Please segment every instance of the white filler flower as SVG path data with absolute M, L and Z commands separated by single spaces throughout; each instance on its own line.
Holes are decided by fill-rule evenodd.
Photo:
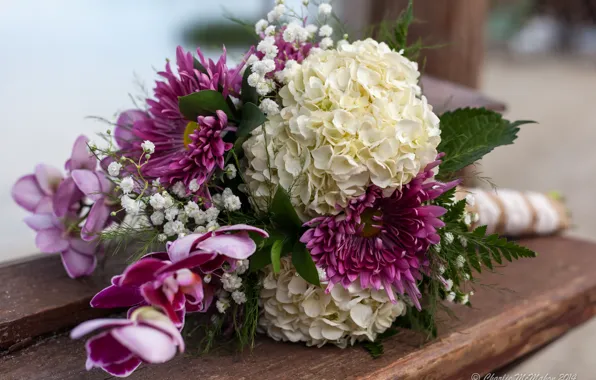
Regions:
M 360 196 L 372 184 L 391 192 L 412 180 L 428 164 L 435 160 L 440 139 L 439 119 L 433 112 L 425 97 L 421 96 L 418 81 L 420 74 L 416 64 L 382 43 L 368 39 L 350 44 L 346 42 L 337 48 L 313 53 L 300 64 L 296 64 L 284 76 L 285 85 L 280 91 L 283 108 L 279 115 L 270 115 L 266 123 L 253 131 L 252 136 L 243 146 L 248 160 L 247 185 L 255 198 L 267 199 L 279 184 L 291 192 L 293 204 L 301 211 L 311 216 L 318 214 L 337 214 L 337 206 L 345 207 L 350 199 Z
M 305 342 L 309 346 L 321 346 L 329 342 L 342 348 L 364 340 L 374 341 L 378 335 L 391 326 L 394 320 L 405 312 L 406 308 L 404 302 L 390 303 L 385 291 L 363 290 L 355 285 L 346 290 L 338 283 L 328 295 L 324 289 L 308 283 L 297 274 L 288 257 L 282 259 L 280 273 L 276 275 L 269 268 L 263 279 L 263 288 L 260 295 L 263 306 L 263 313 L 259 321 L 260 329 L 277 341 Z

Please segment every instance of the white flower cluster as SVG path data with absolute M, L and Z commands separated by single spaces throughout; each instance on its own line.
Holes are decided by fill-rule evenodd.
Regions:
M 395 303 L 390 302 L 385 291 L 364 290 L 355 285 L 346 290 L 339 284 L 334 287 L 330 294 L 326 294 L 324 289 L 308 283 L 298 275 L 292 265 L 288 257 L 282 259 L 280 273 L 276 275 L 270 269 L 263 279 L 263 288 L 260 295 L 263 309 L 263 313 L 259 321 L 260 329 L 277 341 L 305 342 L 309 346 L 321 346 L 327 343 L 331 343 L 343 348 L 356 342 L 366 340 L 374 341 L 378 335 L 390 327 L 396 318 L 405 313 L 406 308 L 402 300 Z
M 236 265 L 234 272 L 230 273 L 224 273 L 221 278 L 223 289 L 217 293 L 218 300 L 216 302 L 216 307 L 219 313 L 225 313 L 231 304 L 230 295 L 232 299 L 236 304 L 240 305 L 245 303 L 247 299 L 245 293 L 241 290 L 242 286 L 242 279 L 239 275 L 243 274 L 248 270 L 249 264 L 249 260 L 239 260 Z
M 350 44 L 344 43 L 336 49 L 313 53 L 284 76 L 287 84 L 279 91 L 284 107 L 278 115 L 269 116 L 266 123 L 253 131 L 252 136 L 243 146 L 249 164 L 246 176 L 248 186 L 254 196 L 268 198 L 273 190 L 269 182 L 291 191 L 294 204 L 307 214 L 337 214 L 337 206 L 345 207 L 349 200 L 364 193 L 372 183 L 390 192 L 406 184 L 435 159 L 440 138 L 439 119 L 433 112 L 425 97 L 421 96 L 418 82 L 420 74 L 416 64 L 397 52 L 391 50 L 386 44 L 367 39 Z
M 239 197 L 233 194 L 232 190 L 229 188 L 225 188 L 222 194 L 217 194 L 212 197 L 212 200 L 215 205 L 228 211 L 235 211 L 240 210 L 241 206 L 241 201 Z

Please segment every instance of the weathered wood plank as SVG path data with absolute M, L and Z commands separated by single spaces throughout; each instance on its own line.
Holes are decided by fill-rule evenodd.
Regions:
M 342 350 L 333 347 L 307 348 L 298 344 L 280 344 L 265 338 L 260 338 L 252 356 L 225 354 L 200 357 L 189 355 L 179 357 L 167 364 L 158 366 L 142 366 L 130 379 L 229 379 L 275 378 L 284 379 L 334 379 L 359 378 L 382 379 L 468 379 L 473 372 L 486 373 L 504 365 L 556 338 L 572 327 L 588 319 L 596 313 L 596 268 L 596 244 L 560 237 L 527 240 L 522 243 L 539 252 L 539 258 L 520 261 L 499 269 L 498 273 L 487 273 L 482 276 L 481 283 L 491 286 L 476 286 L 476 294 L 472 299 L 475 308 L 453 306 L 458 319 L 446 319 L 440 323 L 439 339 L 421 346 L 421 335 L 405 330 L 385 342 L 385 355 L 374 361 L 364 350 L 357 348 Z M 0 359 L 0 377 L 8 379 L 104 379 L 109 376 L 98 370 L 84 372 L 85 355 L 83 341 L 71 341 L 65 336 L 58 336 Z
M 119 272 L 123 267 L 122 260 L 116 259 L 109 260 L 105 268 L 99 268 L 94 276 L 76 280 L 70 279 L 66 274 L 58 255 L 44 255 L 29 258 L 13 263 L 6 263 L 0 266 L 0 283 L 4 285 L 0 295 L 0 350 L 29 340 L 34 337 L 75 325 L 81 321 L 107 314 L 109 310 L 90 309 L 89 302 L 92 296 L 108 284 L 111 276 Z
M 435 113 L 440 115 L 444 112 L 460 108 L 469 107 L 484 107 L 496 111 L 501 112 L 505 111 L 506 107 L 504 103 L 494 100 L 483 95 L 479 92 L 464 86 L 456 84 L 431 76 L 425 76 L 420 80 L 424 95 L 428 98 L 429 103 L 433 105 Z

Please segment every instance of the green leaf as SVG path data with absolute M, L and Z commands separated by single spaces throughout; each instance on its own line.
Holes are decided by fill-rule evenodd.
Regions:
M 288 193 L 280 186 L 278 186 L 274 197 L 270 206 L 270 212 L 272 215 L 272 219 L 275 224 L 287 231 L 298 232 L 301 228 L 303 223 L 298 216 L 295 209 L 290 200 Z
M 280 259 L 284 242 L 283 240 L 276 240 L 273 244 L 271 248 L 270 255 L 271 253 L 271 261 L 273 268 L 274 273 L 279 273 L 281 265 Z
M 208 72 L 204 66 L 195 58 L 193 58 L 193 68 L 204 74 L 207 74 L 208 76 Z
M 270 264 L 271 264 L 271 256 L 270 249 L 266 248 L 257 250 L 250 258 L 249 261 L 249 269 L 252 273 L 260 270 Z
M 464 108 L 443 114 L 440 119 L 441 131 L 441 142 L 437 150 L 446 154 L 441 165 L 439 178 L 445 178 L 454 172 L 474 163 L 495 148 L 499 146 L 512 144 L 517 137 L 520 125 L 534 122 L 530 121 L 518 121 L 512 123 L 502 118 L 499 113 L 482 108 Z
M 382 342 L 377 340 L 377 341 L 372 342 L 368 341 L 362 343 L 363 348 L 370 354 L 373 359 L 376 359 L 380 357 L 384 354 L 384 347 L 382 343 Z
M 220 92 L 213 90 L 204 90 L 184 96 L 178 98 L 180 111 L 189 121 L 196 121 L 198 116 L 203 115 L 212 115 L 218 110 L 225 112 L 229 119 L 233 119 L 233 115 L 224 97 Z
M 252 73 L 251 67 L 247 67 L 244 74 L 242 82 L 241 93 L 241 99 L 243 104 L 251 103 L 256 104 L 258 103 L 259 97 L 258 93 L 256 92 L 256 88 L 249 85 L 248 82 L 248 78 Z
M 243 105 L 241 120 L 236 133 L 237 138 L 243 138 L 247 136 L 256 128 L 264 123 L 267 119 L 263 112 L 253 103 L 250 102 Z
M 317 286 L 321 286 L 320 285 L 319 275 L 314 262 L 308 250 L 304 244 L 300 242 L 296 242 L 292 251 L 292 262 L 297 271 L 300 276 L 308 282 Z

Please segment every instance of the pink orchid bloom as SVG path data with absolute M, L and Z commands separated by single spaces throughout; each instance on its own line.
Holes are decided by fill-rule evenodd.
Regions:
M 20 178 L 13 187 L 12 194 L 14 201 L 32 214 L 24 221 L 37 232 L 36 245 L 43 253 L 60 253 L 68 275 L 73 278 L 91 274 L 96 266 L 96 254 L 99 248 L 96 243 L 86 243 L 96 238 L 98 233 L 106 227 L 111 210 L 103 195 L 111 191 L 111 184 L 101 172 L 95 171 L 97 164 L 96 160 L 87 149 L 88 139 L 84 136 L 79 136 L 74 144 L 71 156 L 64 165 L 69 175 L 64 178 L 58 169 L 42 164 L 37 166 L 34 173 Z M 86 197 L 95 202 L 85 219 L 81 234 L 77 236 L 70 231 L 79 223 L 83 205 L 81 201 Z
M 260 229 L 244 225 L 237 225 L 223 227 L 215 231 L 204 234 L 193 234 L 177 240 L 168 246 L 168 252 L 159 252 L 150 254 L 127 268 L 123 274 L 112 279 L 112 285 L 99 292 L 90 302 L 93 307 L 104 308 L 133 307 L 148 304 L 158 307 L 163 310 L 176 326 L 182 326 L 184 322 L 184 314 L 188 312 L 205 312 L 211 305 L 215 288 L 214 284 L 207 284 L 202 277 L 217 271 L 223 272 L 222 265 L 227 262 L 230 266 L 230 270 L 234 270 L 237 261 L 250 257 L 256 251 L 256 245 L 246 231 L 253 231 L 267 238 L 267 233 Z
M 99 329 L 106 330 L 86 341 L 87 356 L 86 369 L 90 370 L 95 367 L 102 369 L 111 375 L 119 377 L 125 377 L 131 374 L 142 362 L 151 363 L 163 363 L 172 359 L 178 351 L 182 353 L 185 348 L 183 339 L 179 331 L 165 315 L 150 307 L 141 307 L 133 312 L 129 319 L 99 319 L 84 322 L 71 331 L 71 338 L 77 339 Z

